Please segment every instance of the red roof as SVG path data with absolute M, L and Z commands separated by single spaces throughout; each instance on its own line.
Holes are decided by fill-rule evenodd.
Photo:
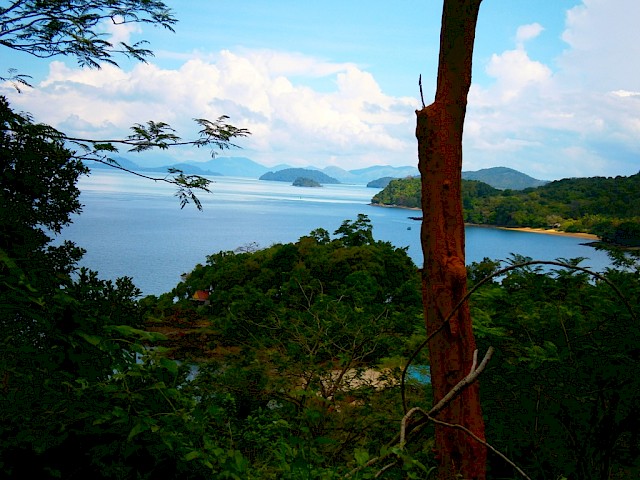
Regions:
M 205 301 L 209 299 L 210 293 L 209 291 L 205 290 L 197 290 L 192 297 L 193 300 L 201 301 Z

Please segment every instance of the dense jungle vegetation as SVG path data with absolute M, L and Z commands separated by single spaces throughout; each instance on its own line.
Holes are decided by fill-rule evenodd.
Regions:
M 540 187 L 521 190 L 499 190 L 478 181 L 462 180 L 464 219 L 469 223 L 513 227 L 556 228 L 568 232 L 583 232 L 598 235 L 604 242 L 628 246 L 640 246 L 640 173 L 631 176 L 580 178 L 565 179 L 548 183 Z M 420 208 L 420 178 L 394 179 L 386 188 L 372 198 L 372 204 L 391 205 L 415 208 Z
M 368 217 L 346 220 L 332 234 L 319 228 L 294 243 L 212 254 L 168 294 L 136 300 L 139 292 L 127 277 L 114 282 L 101 280 L 98 274 L 76 267 L 82 251 L 72 243 L 52 247 L 50 235 L 63 227 L 80 208 L 76 180 L 86 169 L 50 130 L 16 114 L 2 102 L 2 183 L 0 317 L 3 331 L 0 362 L 0 469 L 7 478 L 207 478 L 268 479 L 372 478 L 386 465 L 366 463 L 379 454 L 402 460 L 384 472 L 384 478 L 428 478 L 436 463 L 430 448 L 431 426 L 413 430 L 405 449 L 398 449 L 397 436 L 406 408 L 430 406 L 428 375 L 428 351 L 417 356 L 404 389 L 406 407 L 401 398 L 400 370 L 424 339 L 419 273 L 403 249 L 375 240 Z M 487 440 L 535 478 L 592 479 L 633 478 L 640 473 L 640 388 L 635 370 L 640 354 L 636 307 L 640 300 L 640 262 L 619 252 L 616 266 L 595 279 L 583 272 L 561 269 L 543 272 L 534 266 L 518 267 L 484 283 L 471 298 L 476 333 L 482 352 L 491 344 L 498 351 L 481 377 L 482 402 L 487 424 Z M 470 286 L 499 268 L 499 262 L 488 260 L 469 266 Z M 490 478 L 518 478 L 510 465 L 497 456 L 490 455 Z M 622 299 L 607 282 L 613 282 L 624 295 Z

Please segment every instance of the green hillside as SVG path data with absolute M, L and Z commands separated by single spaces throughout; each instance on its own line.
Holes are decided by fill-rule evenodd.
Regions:
M 529 188 L 521 191 L 511 190 L 498 190 L 481 182 L 462 180 L 462 198 L 465 222 L 510 227 L 555 228 L 569 232 L 580 232 L 596 234 L 607 242 L 630 246 L 640 246 L 640 173 L 632 176 L 578 178 L 555 181 L 536 188 Z M 416 178 L 393 180 L 385 189 L 372 198 L 372 204 L 398 206 L 416 208 L 420 206 L 420 180 Z

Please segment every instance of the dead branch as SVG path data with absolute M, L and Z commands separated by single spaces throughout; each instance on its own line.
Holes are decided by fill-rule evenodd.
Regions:
M 400 434 L 389 443 L 392 445 L 398 443 L 400 449 L 404 449 L 406 442 L 406 426 L 410 418 L 416 413 L 421 413 L 425 419 L 434 420 L 432 416 L 437 414 L 442 410 L 467 387 L 477 380 L 478 377 L 486 367 L 494 351 L 493 347 L 489 347 L 482 361 L 477 366 L 477 358 L 478 350 L 474 351 L 472 367 L 467 375 L 457 384 L 433 407 L 427 412 L 418 407 L 415 407 L 405 414 L 401 421 Z M 372 466 L 394 454 L 391 452 L 383 456 L 372 458 L 363 465 L 354 469 L 344 477 L 349 478 L 354 474 L 363 469 Z M 376 475 L 377 478 L 386 470 L 391 467 L 397 462 L 393 462 L 384 467 Z M 415 424 L 413 431 L 421 424 Z M 495 451 L 494 447 L 490 447 L 491 451 Z
M 482 372 L 484 370 L 494 351 L 493 347 L 489 347 L 484 357 L 479 366 L 477 366 L 477 360 L 478 350 L 475 350 L 473 356 L 473 363 L 469 373 L 459 382 L 434 406 L 427 413 L 418 407 L 412 408 L 403 418 L 401 422 L 400 439 L 399 445 L 401 449 L 405 447 L 406 427 L 407 422 L 415 412 L 420 412 L 428 418 L 436 415 L 448 405 L 454 398 L 460 394 L 462 390 L 472 384 Z

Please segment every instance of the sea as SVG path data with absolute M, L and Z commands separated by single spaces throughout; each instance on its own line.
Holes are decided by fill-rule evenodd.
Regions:
M 207 256 L 218 252 L 265 248 L 278 243 L 294 242 L 318 227 L 333 233 L 346 220 L 355 220 L 359 214 L 366 214 L 372 222 L 374 239 L 392 242 L 393 246 L 405 248 L 418 267 L 423 263 L 419 237 L 420 222 L 410 218 L 421 215 L 419 211 L 370 205 L 371 198 L 381 190 L 359 185 L 325 185 L 321 188 L 295 187 L 287 183 L 246 178 L 212 177 L 211 194 L 202 193 L 198 195 L 203 207 L 201 212 L 191 204 L 181 208 L 173 186 L 161 181 L 152 181 L 124 172 L 96 169 L 80 180 L 82 211 L 55 241 L 71 240 L 87 251 L 80 265 L 99 272 L 101 278 L 113 280 L 125 276 L 131 277 L 143 295 L 159 295 L 172 290 L 180 281 L 181 275 L 189 272 L 198 264 L 205 264 Z M 588 241 L 581 238 L 471 226 L 466 226 L 466 260 L 468 264 L 484 259 L 507 260 L 515 253 L 538 260 L 585 257 L 581 265 L 600 272 L 611 265 L 606 254 L 587 245 Z

